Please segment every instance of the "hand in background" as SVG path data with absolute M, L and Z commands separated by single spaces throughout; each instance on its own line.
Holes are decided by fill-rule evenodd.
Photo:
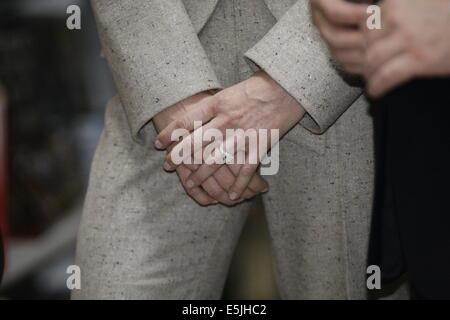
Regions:
M 366 56 L 366 41 L 363 27 L 361 27 L 367 18 L 367 5 L 351 3 L 343 0 L 310 0 L 312 17 L 314 23 L 320 32 L 322 37 L 326 42 L 331 52 L 341 65 L 346 72 L 353 74 L 362 74 L 365 68 Z
M 200 102 L 197 107 L 189 111 L 180 119 L 169 124 L 158 136 L 155 145 L 159 148 L 166 148 L 171 145 L 171 133 L 177 129 L 185 129 L 191 132 L 195 130 L 194 121 L 202 121 L 203 125 L 202 130 L 214 129 L 219 130 L 226 137 L 226 129 L 240 129 L 244 130 L 251 129 L 278 129 L 280 138 L 301 119 L 305 112 L 298 102 L 264 72 L 257 72 L 247 80 L 224 90 Z M 239 199 L 246 189 L 255 173 L 259 164 L 247 160 L 252 157 L 259 159 L 261 154 L 266 152 L 276 141 L 267 141 L 267 150 L 252 150 L 258 154 L 245 154 L 245 164 L 236 164 L 232 166 L 239 168 L 239 175 L 229 190 L 229 196 L 231 200 Z M 225 165 L 220 163 L 210 164 L 203 163 L 198 169 L 187 177 L 187 187 L 195 189 L 206 181 Z M 174 152 L 181 150 L 186 145 L 192 145 L 194 139 L 193 134 L 184 138 L 168 156 L 165 165 L 167 169 L 178 169 L 181 164 L 173 162 Z M 182 157 L 194 157 L 193 153 Z
M 367 15 L 366 11 L 367 5 L 350 3 L 342 0 L 311 0 L 311 5 L 313 20 L 329 47 L 331 52 L 341 64 L 345 71 L 361 75 L 365 77 L 367 84 L 367 91 L 370 96 L 377 98 L 398 86 L 417 77 L 450 75 L 450 0 L 385 0 L 380 3 L 382 29 L 367 30 L 366 25 Z
M 366 77 L 369 94 L 374 97 L 378 97 L 401 84 L 417 77 L 450 75 L 450 0 L 385 0 L 380 4 L 382 15 L 382 30 L 367 30 L 367 36 L 368 44 Z
M 229 199 L 228 194 L 229 189 L 234 183 L 239 172 L 238 166 L 223 166 L 210 177 L 194 188 L 186 188 L 186 182 L 188 177 L 199 167 L 195 165 L 180 165 L 176 170 L 182 184 L 187 193 L 197 202 L 201 205 L 208 205 L 219 202 L 223 204 L 231 206 L 239 202 L 243 199 L 249 199 L 262 192 L 265 192 L 268 188 L 268 184 L 260 175 L 256 173 L 251 177 L 251 181 L 242 196 L 242 197 L 233 201 Z M 188 98 L 166 109 L 154 116 L 153 121 L 157 133 L 166 128 L 168 124 L 181 118 L 189 112 L 193 111 L 199 102 L 211 96 L 211 94 L 203 92 Z M 176 145 L 174 144 L 168 144 L 168 152 Z

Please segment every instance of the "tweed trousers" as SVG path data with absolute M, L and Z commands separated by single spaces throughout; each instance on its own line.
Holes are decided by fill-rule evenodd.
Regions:
M 81 290 L 74 291 L 73 299 L 220 299 L 230 261 L 251 204 L 247 201 L 233 207 L 218 205 L 202 207 L 187 196 L 176 175 L 164 172 L 162 166 L 165 154 L 145 144 L 138 144 L 130 132 L 122 97 L 115 97 L 107 104 L 104 129 L 94 158 L 77 245 L 77 261 L 82 273 Z M 315 135 L 301 126 L 294 127 L 280 142 L 279 173 L 266 177 L 271 188 L 263 197 L 264 208 L 270 231 L 277 281 L 282 299 L 363 299 L 367 298 L 366 283 L 366 258 L 373 189 L 373 161 L 372 122 L 368 114 L 368 103 L 360 96 L 325 134 Z M 198 35 L 221 86 L 226 87 L 248 78 L 258 66 L 244 58 L 244 53 L 269 31 L 277 21 L 263 0 L 219 1 L 207 23 Z M 150 142 L 156 134 L 152 126 L 148 125 L 144 131 Z

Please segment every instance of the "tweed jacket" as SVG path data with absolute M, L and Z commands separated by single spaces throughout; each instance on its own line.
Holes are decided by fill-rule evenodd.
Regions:
M 198 36 L 216 7 L 218 0 L 92 0 L 105 57 L 108 61 L 120 97 L 126 113 L 132 135 L 139 141 L 144 126 L 151 120 L 153 116 L 165 108 L 201 91 L 223 88 L 218 80 Z M 350 86 L 342 77 L 339 71 L 310 19 L 309 0 L 263 0 L 277 21 L 268 33 L 244 54 L 249 63 L 265 71 L 297 100 L 301 103 L 308 113 L 299 123 L 313 133 L 320 134 L 326 131 L 361 95 L 361 88 Z

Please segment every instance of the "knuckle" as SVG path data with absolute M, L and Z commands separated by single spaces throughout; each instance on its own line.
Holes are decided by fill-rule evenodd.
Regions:
M 207 115 L 211 113 L 215 114 L 217 112 L 219 104 L 219 95 L 222 93 L 220 92 L 208 97 L 205 101 L 205 103 L 202 103 L 200 107 L 200 111 L 202 114 L 203 115 Z
M 238 109 L 240 110 L 235 110 L 230 112 L 228 116 L 228 119 L 229 123 L 232 123 L 236 121 L 240 120 L 244 118 L 245 113 L 244 109 Z
M 337 18 L 338 18 L 339 14 L 339 11 L 333 12 L 334 11 L 330 5 L 329 2 L 326 2 L 322 1 L 321 6 L 323 14 L 329 19 L 333 17 L 333 16 Z
M 193 171 L 197 171 L 199 167 L 199 165 L 197 164 L 191 164 L 186 166 L 188 167 L 188 168 Z
M 223 126 L 228 127 L 229 127 L 231 123 L 232 123 L 234 119 L 232 115 L 230 114 L 224 114 L 223 117 Z
M 177 119 L 175 124 L 177 128 L 181 128 L 186 129 L 187 127 L 187 123 L 185 119 L 184 118 L 182 119 Z

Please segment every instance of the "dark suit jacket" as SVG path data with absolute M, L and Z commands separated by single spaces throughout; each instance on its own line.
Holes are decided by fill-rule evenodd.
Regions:
M 417 80 L 397 89 L 373 104 L 373 110 L 375 123 L 376 171 L 376 190 L 369 256 L 369 264 L 380 265 L 384 282 L 388 283 L 405 273 L 417 295 L 424 298 L 450 299 L 450 79 L 441 79 Z

